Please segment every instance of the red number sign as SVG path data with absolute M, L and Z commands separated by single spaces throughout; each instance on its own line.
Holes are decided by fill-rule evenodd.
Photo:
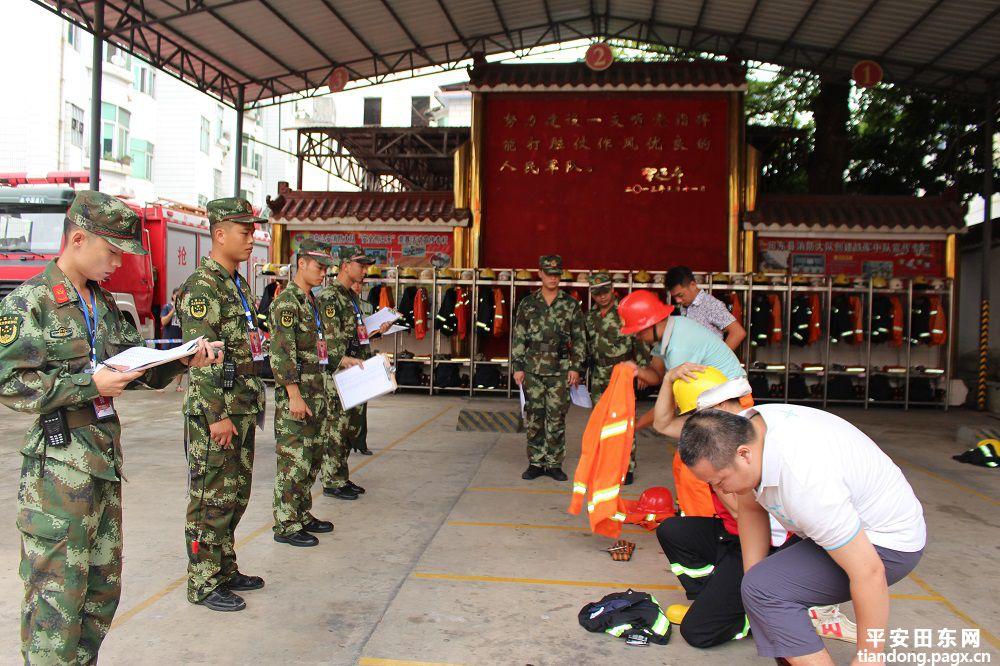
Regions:
M 329 77 L 328 76 L 327 82 L 330 92 L 339 92 L 343 90 L 350 79 L 349 71 L 344 66 L 335 68 Z
M 599 42 L 591 45 L 586 52 L 585 59 L 586 64 L 591 70 L 600 71 L 608 69 L 612 64 L 614 59 L 612 51 L 609 45 L 603 42 Z
M 883 72 L 882 68 L 877 62 L 870 60 L 862 60 L 855 64 L 852 70 L 852 77 L 857 87 L 864 88 L 871 87 L 881 82 L 883 78 Z

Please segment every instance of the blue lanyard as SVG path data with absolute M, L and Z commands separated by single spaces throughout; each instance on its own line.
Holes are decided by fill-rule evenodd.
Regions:
M 363 314 L 360 309 L 359 305 L 354 294 L 352 292 L 349 296 L 356 318 L 356 323 L 359 325 L 363 325 Z
M 74 288 L 79 299 L 79 305 L 84 315 L 85 321 L 91 352 L 91 368 L 96 369 L 97 363 L 96 342 L 97 318 L 96 301 L 93 287 L 90 291 L 90 297 L 91 310 L 88 311 L 85 301 L 79 291 Z M 94 314 L 92 319 L 91 312 Z
M 323 337 L 323 332 L 321 319 L 317 308 L 315 304 L 314 299 L 309 298 L 310 305 L 312 309 L 317 329 L 318 336 L 322 339 Z
M 245 316 L 248 324 L 248 328 L 252 330 L 257 329 L 256 324 L 253 319 L 252 313 L 248 302 L 243 293 L 240 287 L 238 274 L 234 274 L 233 278 L 236 289 L 244 309 Z

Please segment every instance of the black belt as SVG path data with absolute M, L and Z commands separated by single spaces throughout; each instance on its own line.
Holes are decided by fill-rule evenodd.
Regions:
M 75 410 L 66 410 L 65 413 L 67 425 L 70 430 L 101 423 L 106 423 L 112 420 L 117 420 L 117 415 L 111 418 L 103 420 L 98 419 L 92 404 L 86 407 Z
M 251 376 L 256 377 L 263 374 L 264 365 L 264 361 L 251 361 L 243 363 L 236 364 L 235 367 L 236 376 Z

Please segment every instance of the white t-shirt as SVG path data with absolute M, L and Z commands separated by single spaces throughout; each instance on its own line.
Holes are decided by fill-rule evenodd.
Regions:
M 758 503 L 789 530 L 804 538 L 809 538 L 828 551 L 847 545 L 862 528 L 873 545 L 904 552 L 917 552 L 926 545 L 926 528 L 922 507 L 899 468 L 867 435 L 845 420 L 827 412 L 803 406 L 771 404 L 755 407 L 767 426 L 764 445 L 761 482 L 755 493 Z

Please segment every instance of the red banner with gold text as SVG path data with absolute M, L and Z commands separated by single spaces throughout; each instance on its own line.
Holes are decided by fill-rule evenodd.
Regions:
M 696 270 L 726 270 L 727 264 L 728 216 L 728 100 L 724 94 L 686 93 L 494 93 L 485 95 L 484 125 L 482 266 L 532 267 L 540 254 L 561 253 L 568 267 L 622 269 L 665 269 L 674 264 L 685 264 Z

